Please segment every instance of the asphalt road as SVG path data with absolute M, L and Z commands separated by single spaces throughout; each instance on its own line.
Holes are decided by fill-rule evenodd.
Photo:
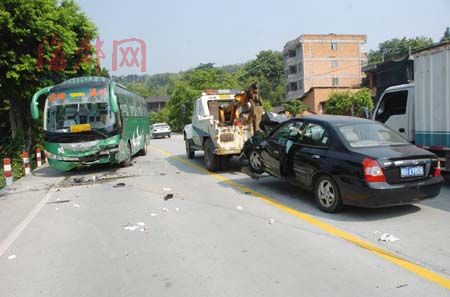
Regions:
M 171 139 L 152 139 L 149 155 L 135 158 L 134 166 L 126 168 L 108 166 L 62 173 L 46 168 L 35 170 L 32 176 L 22 179 L 6 192 L 0 193 L 0 296 L 65 296 L 121 296 L 125 297 L 164 296 L 378 296 L 450 296 L 450 185 L 446 184 L 439 197 L 419 204 L 385 209 L 366 209 L 347 207 L 339 214 L 325 214 L 316 209 L 311 194 L 270 177 L 254 180 L 241 172 L 239 162 L 235 159 L 226 171 L 213 176 L 202 170 L 203 162 L 201 153 L 192 161 L 186 160 L 182 137 L 174 134 Z M 393 242 L 378 241 L 383 233 L 391 234 L 400 240 Z M 168 194 L 173 194 L 173 198 L 163 199 Z

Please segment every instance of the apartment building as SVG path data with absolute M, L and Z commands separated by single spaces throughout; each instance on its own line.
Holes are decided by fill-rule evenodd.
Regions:
M 323 35 L 321 34 L 306 34 L 286 43 L 283 50 L 285 62 L 286 80 L 286 98 L 287 100 L 300 98 L 312 88 L 317 87 L 344 88 L 346 87 L 351 88 L 360 86 L 363 75 L 361 69 L 367 62 L 367 54 L 365 48 L 365 44 L 367 39 L 366 35 L 332 34 Z

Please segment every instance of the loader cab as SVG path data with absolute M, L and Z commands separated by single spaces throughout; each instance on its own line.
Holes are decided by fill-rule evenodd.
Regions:
M 414 141 L 414 124 L 413 120 L 414 94 L 414 85 L 412 84 L 389 87 L 382 95 L 373 113 L 373 119 L 386 125 L 400 134 L 406 139 L 411 142 Z

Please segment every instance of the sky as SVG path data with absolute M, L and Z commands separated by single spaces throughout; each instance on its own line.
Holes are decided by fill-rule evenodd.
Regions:
M 109 69 L 111 75 L 146 74 L 183 71 L 197 66 L 201 63 L 214 63 L 218 66 L 245 62 L 256 57 L 261 50 L 282 50 L 285 43 L 303 34 L 367 34 L 367 50 L 376 49 L 380 42 L 394 38 L 425 36 L 437 41 L 442 37 L 446 27 L 450 27 L 450 0 L 377 0 L 373 1 L 357 0 L 279 0 L 275 1 L 265 0 L 208 0 L 76 0 L 82 10 L 97 26 L 100 38 L 104 42 L 101 49 L 107 57 L 100 63 Z M 141 39 L 146 45 L 146 68 L 144 74 L 135 62 L 130 68 L 125 65 L 119 66 L 122 60 L 121 47 L 126 51 L 129 46 L 135 51 L 140 47 L 136 60 L 141 64 L 141 47 L 138 42 L 132 41 L 119 45 L 117 51 L 117 70 L 112 72 L 113 42 L 131 38 Z M 132 62 L 132 53 L 128 50 L 127 61 Z

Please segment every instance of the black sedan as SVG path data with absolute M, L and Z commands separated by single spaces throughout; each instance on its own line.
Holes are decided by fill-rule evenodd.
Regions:
M 273 176 L 314 191 L 315 200 L 322 211 L 335 212 L 341 209 L 344 204 L 349 205 L 369 207 L 381 207 L 414 203 L 420 200 L 433 197 L 439 194 L 443 180 L 440 174 L 440 166 L 437 156 L 411 144 L 394 131 L 380 123 L 369 120 L 344 116 L 306 116 L 289 120 L 280 124 L 267 136 L 255 136 L 246 143 L 244 150 L 252 170 L 259 173 L 266 172 Z

